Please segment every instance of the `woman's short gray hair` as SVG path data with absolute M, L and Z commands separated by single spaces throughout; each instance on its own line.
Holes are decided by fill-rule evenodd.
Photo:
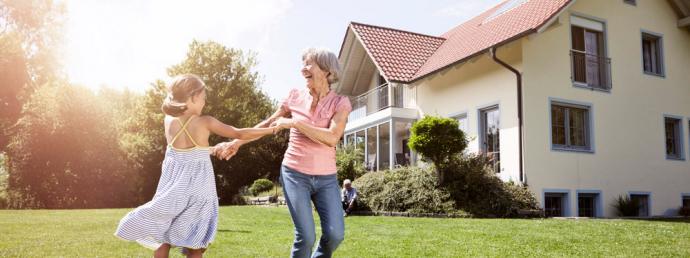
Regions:
M 338 58 L 336 55 L 327 49 L 321 48 L 309 48 L 303 51 L 302 58 L 303 61 L 310 59 L 316 63 L 320 69 L 329 73 L 327 77 L 328 83 L 331 84 L 338 82 L 341 77 L 342 72 L 341 71 Z

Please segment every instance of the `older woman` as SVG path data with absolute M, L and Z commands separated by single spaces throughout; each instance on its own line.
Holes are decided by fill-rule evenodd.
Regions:
M 322 236 L 312 257 L 330 257 L 344 238 L 344 224 L 339 187 L 336 174 L 335 146 L 343 135 L 351 105 L 347 97 L 338 95 L 329 87 L 338 80 L 341 73 L 336 55 L 326 50 L 310 48 L 302 54 L 303 67 L 300 72 L 305 79 L 306 89 L 292 89 L 275 113 L 256 127 L 264 127 L 275 124 L 281 128 L 290 128 L 289 146 L 284 155 L 280 177 L 285 197 L 295 228 L 295 237 L 292 249 L 292 257 L 310 257 L 315 239 L 315 227 L 312 212 L 312 202 L 321 218 Z M 240 146 L 248 141 L 235 140 L 217 145 L 213 154 L 228 160 Z

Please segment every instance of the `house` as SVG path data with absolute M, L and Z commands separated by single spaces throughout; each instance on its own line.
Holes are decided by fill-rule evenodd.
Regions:
M 341 94 L 351 96 L 353 106 L 343 141 L 364 148 L 367 167 L 371 170 L 389 169 L 399 165 L 415 164 L 418 159 L 407 147 L 411 124 L 425 115 L 439 115 L 458 119 L 461 128 L 469 137 L 469 151 L 492 156 L 497 177 L 527 185 L 549 216 L 614 217 L 617 213 L 611 205 L 618 196 L 628 196 L 641 204 L 638 216 L 673 216 L 681 205 L 690 205 L 690 164 L 688 155 L 690 140 L 690 0 L 657 1 L 653 0 L 507 0 L 439 36 L 434 36 L 354 22 L 347 27 L 339 57 L 345 74 L 335 89 Z

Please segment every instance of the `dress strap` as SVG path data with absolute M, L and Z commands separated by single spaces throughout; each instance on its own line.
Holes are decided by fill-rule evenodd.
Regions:
M 187 135 L 188 139 L 194 144 L 194 147 L 198 147 L 198 144 L 196 143 L 191 135 L 186 128 L 189 123 L 194 117 L 195 116 L 191 116 L 187 121 L 183 123 L 181 119 L 177 118 L 176 118 L 180 123 L 182 125 L 181 128 L 176 134 L 173 138 L 170 144 L 172 146 L 174 143 L 183 132 Z

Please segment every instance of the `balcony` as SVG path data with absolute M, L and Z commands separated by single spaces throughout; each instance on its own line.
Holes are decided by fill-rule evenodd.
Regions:
M 611 58 L 590 54 L 582 51 L 571 49 L 570 52 L 572 68 L 571 75 L 572 75 L 571 79 L 576 86 L 599 90 L 608 91 L 612 88 L 611 77 Z
M 385 83 L 356 97 L 352 101 L 353 109 L 348 118 L 348 121 L 353 121 L 364 117 L 387 108 L 394 107 L 403 108 L 403 85 Z

